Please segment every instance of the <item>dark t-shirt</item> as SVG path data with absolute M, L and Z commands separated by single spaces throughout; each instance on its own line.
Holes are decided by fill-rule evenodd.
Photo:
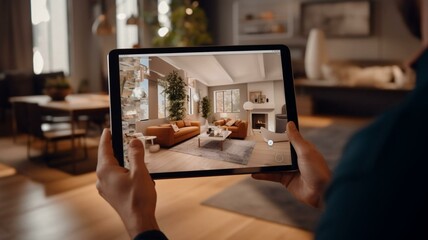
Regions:
M 141 233 L 136 236 L 133 240 L 168 240 L 167 238 L 161 231 L 157 230 L 150 230 Z
M 316 239 L 324 239 L 328 240 L 343 239 L 349 240 L 356 239 L 414 239 L 413 236 L 421 236 L 423 240 L 428 238 L 426 231 L 428 211 L 428 86 L 428 49 L 426 49 L 414 66 L 417 76 L 416 87 L 400 105 L 382 115 L 375 121 L 352 137 L 344 151 L 341 161 L 334 173 L 332 182 L 327 191 L 325 198 L 326 208 L 316 232 Z

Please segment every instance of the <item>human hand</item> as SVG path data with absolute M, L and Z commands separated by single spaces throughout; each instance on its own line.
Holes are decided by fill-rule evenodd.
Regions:
M 314 145 L 307 141 L 301 136 L 293 122 L 287 122 L 287 131 L 290 141 L 297 153 L 299 170 L 296 172 L 272 173 L 265 173 L 253 174 L 252 177 L 259 180 L 265 180 L 278 182 L 284 185 L 291 194 L 299 200 L 314 207 L 321 207 L 324 191 L 331 178 L 331 172 L 326 163 L 324 158 Z
M 115 158 L 113 152 L 111 140 L 111 134 L 109 129 L 104 129 L 100 141 L 98 152 L 98 162 L 96 171 L 98 179 L 96 186 L 100 194 L 116 211 L 122 219 L 129 234 L 132 239 L 139 233 L 150 230 L 159 230 L 155 217 L 156 201 L 157 197 L 153 181 L 149 174 L 144 162 L 144 147 L 140 140 L 134 139 L 130 142 L 128 150 L 128 156 L 131 170 L 121 167 Z

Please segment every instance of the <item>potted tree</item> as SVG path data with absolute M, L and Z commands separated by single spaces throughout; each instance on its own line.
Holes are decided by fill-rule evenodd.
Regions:
M 185 105 L 186 95 L 186 84 L 182 78 L 182 77 L 177 74 L 179 73 L 175 70 L 168 74 L 165 80 L 166 86 L 164 92 L 167 96 L 169 103 L 168 110 L 169 114 L 168 118 L 173 121 L 181 120 L 184 118 L 186 111 Z
M 209 96 L 206 96 L 202 98 L 202 117 L 206 119 L 205 124 L 207 127 L 208 125 L 208 118 L 211 113 L 211 108 L 210 101 L 208 97 Z

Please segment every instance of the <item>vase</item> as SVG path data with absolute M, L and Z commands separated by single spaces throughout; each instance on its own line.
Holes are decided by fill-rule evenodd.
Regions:
M 324 32 L 320 29 L 314 29 L 310 30 L 309 36 L 307 42 L 305 56 L 305 70 L 307 78 L 313 80 L 319 80 L 323 79 L 322 66 L 328 62 L 328 58 L 325 40 L 325 36 Z
M 50 96 L 52 101 L 65 101 L 66 96 L 70 94 L 71 93 L 71 89 L 69 88 L 62 88 L 48 87 L 50 88 L 45 88 L 44 91 L 46 95 Z

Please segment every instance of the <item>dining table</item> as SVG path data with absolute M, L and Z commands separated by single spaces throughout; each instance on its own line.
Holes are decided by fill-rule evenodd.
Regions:
M 72 132 L 73 134 L 77 126 L 75 126 L 80 116 L 85 116 L 104 115 L 109 114 L 110 106 L 109 95 L 102 93 L 81 93 L 79 94 L 71 94 L 66 97 L 64 101 L 54 101 L 47 95 L 40 95 L 18 96 L 9 98 L 10 103 L 17 102 L 36 103 L 41 107 L 43 114 L 57 114 L 68 115 Z M 75 148 L 75 140 L 72 136 L 71 142 L 73 151 Z M 16 132 L 16 124 L 14 124 L 14 132 Z M 16 122 L 15 118 L 12 122 Z

